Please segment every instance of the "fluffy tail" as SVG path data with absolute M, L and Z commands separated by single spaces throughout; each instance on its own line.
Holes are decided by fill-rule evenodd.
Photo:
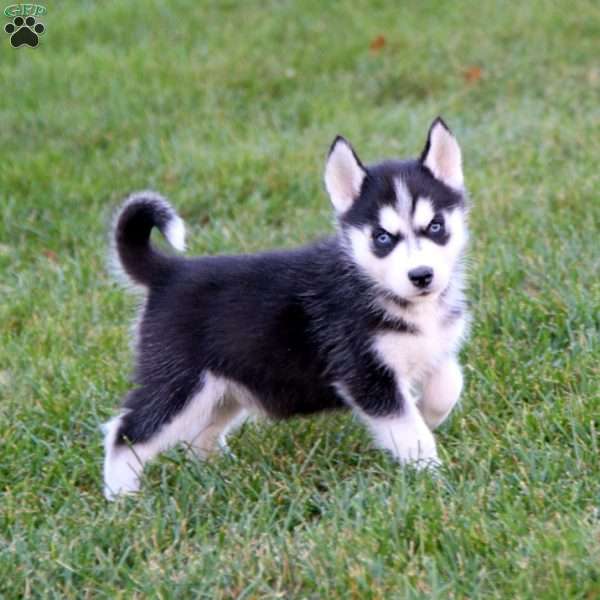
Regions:
M 123 270 L 134 282 L 147 286 L 159 283 L 170 272 L 173 259 L 154 248 L 150 242 L 150 234 L 153 227 L 157 227 L 173 247 L 181 251 L 185 250 L 185 230 L 184 223 L 165 198 L 152 191 L 136 192 L 127 198 L 117 216 L 114 231 L 114 241 L 119 262 Z

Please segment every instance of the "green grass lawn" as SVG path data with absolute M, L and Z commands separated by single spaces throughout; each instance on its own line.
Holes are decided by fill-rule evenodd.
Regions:
M 49 3 L 40 47 L 14 49 L 0 30 L 0 598 L 536 598 L 600 598 L 600 7 L 595 0 L 566 2 L 354 2 L 345 7 L 314 0 L 294 2 L 90 1 Z M 472 196 L 471 297 L 474 315 L 472 333 L 462 355 L 467 379 L 462 404 L 437 436 L 445 466 L 437 478 L 404 470 L 374 448 L 362 427 L 348 414 L 246 426 L 230 441 L 236 458 L 222 456 L 200 465 L 174 449 L 147 469 L 142 494 L 109 505 L 101 495 L 101 422 L 113 415 L 127 386 L 132 361 L 127 337 L 137 302 L 115 284 L 104 268 L 111 211 L 129 191 L 151 187 L 169 196 L 187 222 L 191 253 L 243 252 L 299 244 L 331 231 L 330 207 L 322 186 L 323 158 L 336 132 L 348 136 L 364 159 L 414 155 L 421 149 L 429 122 L 442 113 L 462 143 L 467 182 Z

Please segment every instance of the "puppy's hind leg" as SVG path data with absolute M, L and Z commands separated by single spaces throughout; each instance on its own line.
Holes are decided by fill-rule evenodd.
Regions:
M 247 410 L 240 405 L 235 397 L 231 393 L 226 393 L 217 404 L 214 405 L 210 418 L 204 429 L 200 431 L 194 439 L 189 441 L 189 448 L 193 456 L 200 459 L 204 459 L 210 454 L 218 450 L 222 450 L 227 452 L 226 436 L 244 422 L 248 414 Z
M 157 455 L 181 442 L 193 443 L 210 424 L 214 409 L 224 397 L 226 383 L 207 372 L 202 380 L 200 389 L 196 392 L 189 386 L 173 384 L 169 387 L 150 390 L 143 387 L 135 390 L 126 399 L 123 413 L 106 424 L 105 431 L 104 492 L 107 499 L 112 500 L 120 495 L 139 491 L 140 479 L 145 464 Z

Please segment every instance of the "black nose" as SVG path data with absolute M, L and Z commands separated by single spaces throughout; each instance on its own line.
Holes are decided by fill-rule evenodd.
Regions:
M 428 286 L 433 279 L 433 269 L 429 267 L 425 266 L 420 266 L 409 271 L 408 276 L 410 280 L 416 287 L 420 288 L 424 288 Z

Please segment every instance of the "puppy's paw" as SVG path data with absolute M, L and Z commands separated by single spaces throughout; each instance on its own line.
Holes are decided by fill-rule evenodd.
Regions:
M 136 458 L 128 448 L 121 451 L 113 451 L 106 457 L 104 465 L 104 495 L 108 501 L 115 501 L 119 496 L 135 494 L 140 488 L 140 480 L 141 470 Z
M 440 366 L 437 371 L 433 373 L 425 384 L 423 390 L 423 395 L 419 403 L 421 413 L 429 428 L 433 430 L 440 426 L 446 419 L 458 401 L 463 387 L 463 377 L 461 369 L 456 359 L 450 359 Z
M 393 453 L 398 462 L 404 465 L 409 465 L 419 470 L 431 469 L 435 469 L 442 465 L 438 456 L 435 442 L 432 436 L 414 436 L 398 446 L 397 452 Z
M 124 496 L 129 496 L 137 494 L 139 492 L 140 488 L 139 484 L 133 486 L 127 487 L 123 486 L 119 487 L 111 487 L 110 485 L 106 484 L 103 491 L 106 499 L 110 502 L 116 501 L 119 497 Z
M 372 425 L 377 445 L 390 452 L 395 459 L 402 464 L 413 466 L 418 469 L 434 469 L 441 465 L 437 452 L 435 438 L 422 419 L 414 419 L 399 418 L 395 419 L 382 419 Z
M 433 431 L 439 427 L 446 420 L 450 413 L 452 409 L 442 410 L 438 410 L 434 407 L 424 405 L 422 409 L 422 414 L 425 421 L 431 431 Z

